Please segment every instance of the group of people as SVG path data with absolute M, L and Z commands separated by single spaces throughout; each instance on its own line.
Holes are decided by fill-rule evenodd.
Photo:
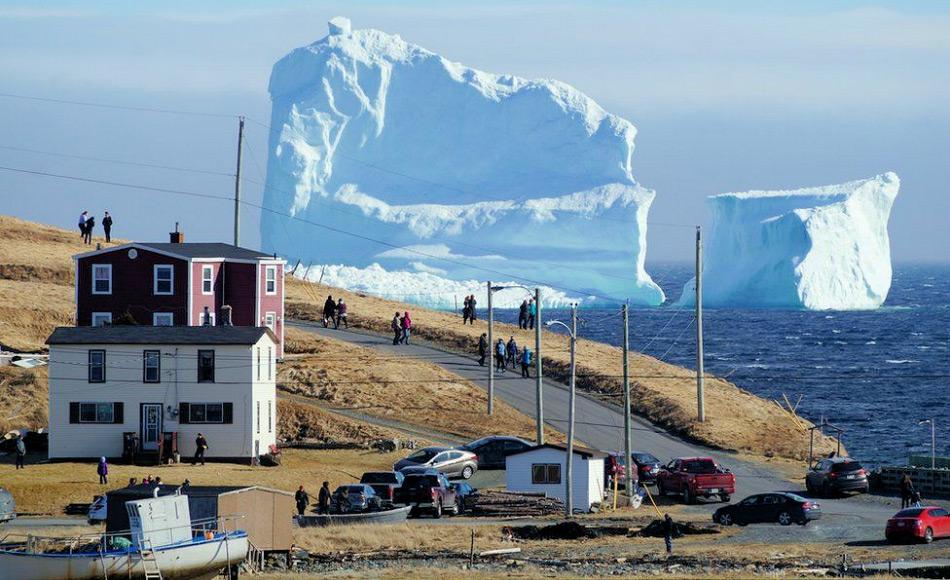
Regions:
M 477 302 L 474 295 L 470 295 L 464 298 L 462 314 L 463 314 L 463 324 L 468 323 L 473 324 L 477 317 L 476 310 L 476 306 Z
M 519 307 L 519 328 L 525 330 L 530 329 L 534 329 L 537 313 L 537 308 L 533 299 L 525 299 Z
M 393 333 L 393 345 L 404 344 L 409 344 L 412 325 L 411 317 L 409 312 L 405 311 L 401 316 L 397 310 L 391 322 L 391 329 Z
M 95 216 L 89 215 L 89 212 L 84 210 L 79 217 L 78 224 L 83 242 L 86 244 L 91 244 L 93 231 L 96 223 Z M 113 218 L 107 210 L 103 215 L 102 224 L 106 242 L 111 242 L 111 230 L 113 223 Z
M 347 312 L 347 305 L 342 297 L 335 303 L 331 295 L 325 302 L 323 312 L 323 325 L 325 329 L 332 324 L 334 329 L 338 329 L 341 323 L 348 329 Z
M 505 372 L 509 365 L 513 370 L 520 364 L 522 378 L 530 378 L 530 367 L 533 361 L 533 352 L 526 346 L 520 350 L 512 335 L 506 344 L 500 337 L 493 348 L 493 354 L 497 371 Z M 489 347 L 487 334 L 483 333 L 480 337 L 478 345 L 479 363 L 483 367 L 486 362 Z
M 317 513 L 324 514 L 329 513 L 331 494 L 328 481 L 324 481 L 318 495 L 318 508 Z M 309 495 L 305 490 L 302 484 L 295 494 L 295 500 L 297 511 L 300 516 L 304 515 L 310 501 Z

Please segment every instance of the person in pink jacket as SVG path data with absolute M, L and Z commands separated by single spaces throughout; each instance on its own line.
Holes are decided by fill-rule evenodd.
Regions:
M 411 331 L 411 324 L 412 326 L 410 315 L 408 311 L 406 311 L 400 321 L 402 332 L 401 343 L 405 344 L 409 344 L 410 337 Z

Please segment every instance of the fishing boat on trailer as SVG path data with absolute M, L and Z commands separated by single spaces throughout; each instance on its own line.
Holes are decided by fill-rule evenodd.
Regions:
M 220 518 L 192 522 L 187 496 L 174 495 L 126 502 L 130 525 L 129 532 L 53 538 L 19 534 L 6 535 L 0 543 L 0 577 L 11 580 L 74 580 L 118 578 L 159 579 L 166 580 L 212 578 L 224 570 L 235 569 L 246 557 L 248 550 L 248 536 L 244 530 L 228 530 L 229 526 Z

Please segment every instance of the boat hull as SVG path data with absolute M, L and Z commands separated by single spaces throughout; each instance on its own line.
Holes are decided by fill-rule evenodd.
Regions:
M 334 514 L 322 514 L 297 516 L 297 522 L 300 527 L 320 527 L 338 525 L 367 524 L 389 524 L 405 522 L 411 509 L 410 505 L 383 511 L 360 513 Z

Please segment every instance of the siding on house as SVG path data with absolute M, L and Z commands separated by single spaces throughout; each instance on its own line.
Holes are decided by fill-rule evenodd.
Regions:
M 284 295 L 283 264 L 265 262 L 258 266 L 260 275 L 259 280 L 258 295 L 260 299 L 259 319 L 256 324 L 262 326 L 266 326 L 266 315 L 270 312 L 274 313 L 274 326 L 272 330 L 281 343 L 281 352 L 279 356 L 283 357 L 282 347 L 283 343 L 283 313 Z M 276 268 L 276 294 L 267 295 L 266 291 L 266 272 L 268 267 Z

